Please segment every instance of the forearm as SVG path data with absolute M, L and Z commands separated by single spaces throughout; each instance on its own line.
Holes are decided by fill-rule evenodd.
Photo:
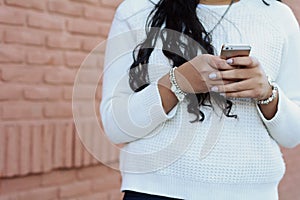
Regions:
M 277 100 L 278 101 L 277 110 L 275 116 L 268 120 L 263 114 L 261 109 L 257 106 L 260 115 L 270 134 L 278 143 L 284 147 L 289 148 L 294 147 L 300 143 L 300 133 L 299 135 L 300 126 L 299 122 L 300 116 L 300 109 L 299 105 L 295 102 L 291 101 L 279 87 L 279 90 Z
M 146 136 L 158 126 L 167 120 L 172 118 L 175 113 L 167 115 L 162 107 L 161 97 L 160 97 L 156 82 L 151 84 L 141 91 L 136 93 L 129 92 L 129 88 L 126 87 L 125 78 L 124 81 L 115 88 L 116 92 L 110 93 L 105 89 L 103 90 L 105 95 L 101 103 L 101 115 L 104 129 L 111 140 L 115 143 L 119 143 L 130 142 L 139 139 L 143 138 Z M 108 84 L 106 80 L 105 85 Z
M 264 115 L 265 119 L 270 120 L 276 115 L 278 108 L 278 91 L 276 97 L 272 102 L 268 103 L 270 104 L 263 105 L 259 105 L 259 108 L 263 115 Z
M 161 97 L 162 105 L 166 113 L 168 113 L 175 107 L 178 102 L 178 101 L 175 95 L 171 90 L 171 84 L 169 79 L 169 75 L 168 74 L 164 76 L 158 81 L 158 86 L 159 92 Z

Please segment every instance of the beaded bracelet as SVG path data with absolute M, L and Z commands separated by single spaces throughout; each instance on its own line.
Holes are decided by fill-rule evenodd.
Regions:
M 171 91 L 174 93 L 177 98 L 179 102 L 183 101 L 185 97 L 187 94 L 188 93 L 183 92 L 179 86 L 176 80 L 175 75 L 175 70 L 178 68 L 176 67 L 175 67 L 171 69 L 169 73 L 169 77 L 171 85 Z
M 276 83 L 275 85 L 269 77 L 268 76 L 268 81 L 272 88 L 272 95 L 268 98 L 264 100 L 261 100 L 257 101 L 257 104 L 262 105 L 266 105 L 270 103 L 276 99 L 278 91 L 278 86 L 277 88 Z

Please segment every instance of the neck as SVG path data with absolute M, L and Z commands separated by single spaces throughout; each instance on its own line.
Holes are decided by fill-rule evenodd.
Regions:
M 230 4 L 232 0 L 200 0 L 199 3 L 209 5 L 228 5 Z M 240 0 L 233 0 L 233 2 L 237 2 Z

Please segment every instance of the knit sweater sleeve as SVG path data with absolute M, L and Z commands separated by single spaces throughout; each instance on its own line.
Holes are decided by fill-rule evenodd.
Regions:
M 283 6 L 284 12 L 280 12 L 282 26 L 286 35 L 286 42 L 284 47 L 284 51 L 282 55 L 282 60 L 278 77 L 276 81 L 279 87 L 279 98 L 278 109 L 276 114 L 271 120 L 267 120 L 260 111 L 259 109 L 258 109 L 262 119 L 266 126 L 270 134 L 278 143 L 284 147 L 291 148 L 295 147 L 296 145 L 300 144 L 300 77 L 299 79 L 300 71 L 300 35 L 299 26 L 295 17 L 292 12 L 287 6 Z M 285 13 L 285 17 L 281 17 L 284 15 L 281 15 Z
M 166 114 L 163 108 L 159 91 L 157 85 L 157 81 L 152 83 L 141 91 L 139 92 L 133 92 L 129 85 L 129 69 L 133 61 L 132 53 L 134 49 L 141 41 L 136 41 L 137 35 L 144 31 L 144 26 L 139 30 L 133 30 L 131 22 L 133 20 L 126 20 L 125 14 L 128 17 L 128 5 L 121 5 L 117 11 L 114 18 L 109 35 L 106 48 L 102 92 L 102 101 L 100 107 L 100 111 L 104 130 L 109 139 L 114 143 L 125 143 L 137 140 L 146 136 L 157 127 L 164 122 L 170 119 L 175 115 L 176 107 L 168 114 Z M 135 9 L 131 7 L 130 9 Z

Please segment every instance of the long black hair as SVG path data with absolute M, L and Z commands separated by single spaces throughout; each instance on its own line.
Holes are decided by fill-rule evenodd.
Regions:
M 172 63 L 173 67 L 179 66 L 197 56 L 198 51 L 213 55 L 214 53 L 214 49 L 212 45 L 212 39 L 210 33 L 207 32 L 197 16 L 197 5 L 199 4 L 199 0 L 160 0 L 154 7 L 147 19 L 146 28 L 146 38 L 133 52 L 134 61 L 130 67 L 129 78 L 129 84 L 133 91 L 138 92 L 142 90 L 150 84 L 148 73 L 148 65 L 149 59 L 155 47 L 157 39 L 160 37 L 162 39 L 163 47 L 163 53 Z M 216 93 L 210 93 L 188 94 L 186 97 L 188 104 L 187 108 L 188 112 L 194 114 L 197 118 L 191 122 L 203 121 L 205 117 L 204 113 L 200 110 L 200 106 L 212 106 L 211 99 L 212 98 L 216 101 L 217 105 L 222 109 L 224 114 L 228 117 L 238 117 L 230 114 L 233 103 L 224 97 Z M 191 38 L 195 41 L 197 41 L 197 45 L 192 44 L 188 38 Z M 184 34 L 180 35 L 168 30 L 172 30 Z M 269 5 L 265 0 L 262 0 L 264 4 Z M 188 39 L 183 41 L 182 37 Z

